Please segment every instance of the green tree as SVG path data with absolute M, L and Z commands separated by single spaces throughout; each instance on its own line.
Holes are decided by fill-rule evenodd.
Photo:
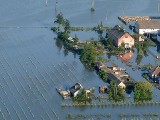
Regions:
M 152 98 L 152 87 L 150 83 L 149 82 L 145 82 L 140 81 L 136 82 L 136 83 L 134 87 L 134 100 L 137 101 L 145 101 L 153 99 Z
M 87 92 L 87 90 L 83 88 L 84 89 L 81 89 L 80 93 L 75 97 L 73 99 L 74 102 L 82 103 L 86 103 L 91 101 L 92 97 L 94 96 L 93 93 L 94 91 Z
M 89 67 L 91 67 L 95 61 L 103 60 L 103 55 L 104 55 L 103 51 L 104 49 L 103 45 L 99 44 L 101 43 L 95 42 L 91 42 L 93 43 L 85 44 L 82 52 L 80 56 L 80 60 L 86 65 Z
M 58 34 L 57 38 L 63 41 L 65 41 L 69 38 L 69 34 L 65 32 L 58 32 Z
M 142 55 L 137 55 L 136 60 L 137 65 L 139 65 L 143 57 Z
M 71 27 L 70 28 L 70 24 L 69 20 L 66 19 L 65 21 L 64 28 L 65 32 L 69 32 L 69 31 Z
M 75 43 L 76 43 L 80 40 L 79 39 L 75 33 L 75 37 L 73 38 Z
M 135 34 L 131 36 L 133 37 L 135 41 L 139 41 L 139 37 L 140 35 L 139 34 Z
M 110 83 L 110 89 L 108 93 L 109 99 L 116 101 L 120 101 L 123 100 L 124 102 L 125 98 L 125 93 L 124 89 L 119 86 L 117 86 L 115 82 L 112 80 Z
M 103 70 L 99 70 L 98 73 L 98 74 L 104 82 L 107 82 L 108 76 L 107 72 Z
M 58 24 L 63 26 L 65 24 L 65 20 L 62 13 L 59 13 L 56 17 L 56 21 L 55 19 L 54 23 L 58 23 Z
M 56 29 L 55 28 L 53 29 L 54 31 L 58 30 L 63 31 L 64 29 L 64 32 L 68 32 L 69 34 L 70 30 L 71 27 L 70 26 L 70 21 L 66 19 L 65 20 L 62 13 L 60 13 L 56 16 L 56 20 L 53 22 L 56 23 L 60 26 Z

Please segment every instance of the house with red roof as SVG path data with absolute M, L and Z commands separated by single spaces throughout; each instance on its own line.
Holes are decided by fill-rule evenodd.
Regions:
M 122 27 L 117 25 L 111 29 L 108 34 L 109 38 L 112 38 L 113 40 L 114 45 L 118 47 L 119 47 L 123 46 L 121 45 L 124 44 L 124 47 L 127 48 L 132 48 L 134 45 L 134 40 L 130 34 L 125 31 L 125 30 L 121 28 Z
M 160 66 L 155 67 L 152 71 L 151 69 L 150 75 L 151 77 L 155 82 L 159 80 L 158 79 L 160 76 Z

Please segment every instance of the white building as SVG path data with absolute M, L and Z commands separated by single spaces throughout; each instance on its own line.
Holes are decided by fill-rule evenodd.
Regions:
M 159 29 L 160 31 L 160 20 L 149 20 L 145 21 L 137 21 L 135 24 L 135 29 L 137 33 L 141 34 L 148 33 L 157 34 L 158 32 Z
M 160 42 L 160 30 L 158 30 L 157 39 L 158 42 Z

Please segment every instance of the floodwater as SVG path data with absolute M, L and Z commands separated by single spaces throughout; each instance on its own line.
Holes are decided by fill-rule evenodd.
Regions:
M 79 81 L 84 87 L 95 87 L 97 91 L 99 86 L 105 84 L 102 80 L 100 80 L 94 71 L 85 69 L 79 60 L 79 56 L 69 52 L 57 46 L 55 39 L 56 35 L 50 29 L 54 24 L 56 13 L 62 12 L 65 18 L 69 19 L 72 26 L 96 26 L 101 20 L 105 25 L 112 26 L 119 24 L 123 24 L 116 18 L 120 15 L 149 15 L 154 16 L 159 15 L 158 6 L 158 0 L 133 0 L 135 1 L 127 0 L 95 0 L 95 13 L 90 13 L 91 1 L 82 0 L 78 1 L 72 0 L 65 1 L 65 0 L 58 1 L 57 8 L 54 0 L 47 0 L 48 5 L 46 7 L 46 0 L 40 0 L 36 1 L 30 0 L 22 0 L 3 1 L 1 0 L 0 9 L 0 76 L 0 120 L 16 120 L 20 119 L 25 120 L 57 120 L 55 119 L 65 120 L 68 113 L 77 114 L 96 114 L 103 113 L 101 114 L 111 113 L 111 119 L 115 120 L 119 119 L 119 114 L 122 112 L 131 113 L 159 112 L 159 106 L 155 106 L 125 107 L 110 107 L 104 108 L 92 107 L 70 107 L 62 108 L 60 104 L 64 101 L 55 90 L 56 86 L 61 86 L 67 88 Z M 96 39 L 95 32 L 81 37 L 84 33 L 79 32 L 78 36 L 82 39 L 89 39 L 90 36 Z M 128 67 L 121 63 L 117 58 L 113 56 L 112 59 L 121 66 L 126 68 L 132 74 L 131 68 Z M 154 93 L 158 99 L 155 100 L 159 100 L 160 95 L 158 90 L 154 88 Z M 137 79 L 142 79 L 137 70 L 137 74 L 133 73 Z M 154 63 L 153 57 L 150 57 L 150 62 Z M 99 93 L 95 91 L 97 95 Z M 141 61 L 145 61 L 145 59 Z

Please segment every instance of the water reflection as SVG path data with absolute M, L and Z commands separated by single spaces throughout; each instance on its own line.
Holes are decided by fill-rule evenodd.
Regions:
M 59 39 L 55 38 L 53 39 L 57 41 L 55 43 L 56 45 L 59 49 L 60 52 L 63 46 L 63 42 Z
M 121 63 L 126 63 L 124 64 L 129 65 L 130 61 L 133 57 L 134 56 L 134 52 L 132 50 L 128 50 L 124 52 L 126 53 L 117 57 L 123 62 Z
M 144 55 L 137 55 L 135 63 L 136 62 L 138 66 L 141 62 L 143 57 L 143 56 Z
M 158 45 L 157 46 L 157 53 L 160 54 L 160 44 Z

